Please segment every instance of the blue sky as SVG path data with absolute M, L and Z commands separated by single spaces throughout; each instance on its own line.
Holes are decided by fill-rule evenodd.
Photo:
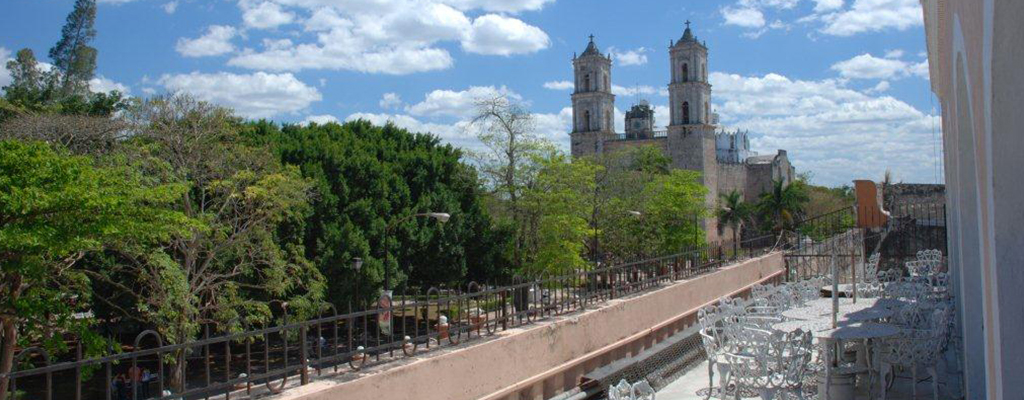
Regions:
M 381 123 L 389 120 L 416 131 L 429 131 L 454 144 L 471 149 L 479 148 L 469 123 L 474 98 L 502 92 L 523 101 L 535 115 L 538 133 L 567 148 L 570 114 L 571 56 L 585 48 L 588 34 L 594 34 L 600 50 L 613 55 L 612 81 L 617 87 L 616 109 L 623 112 L 639 97 L 655 105 L 659 126 L 667 122 L 668 43 L 680 37 L 688 19 L 697 37 L 707 42 L 713 105 L 727 128 L 750 130 L 754 150 L 768 154 L 785 147 L 799 171 L 811 171 L 817 183 L 836 185 L 860 178 L 878 179 L 889 167 L 901 181 L 935 182 L 941 132 L 928 83 L 924 33 L 918 0 L 632 0 L 100 0 L 97 20 L 98 76 L 92 84 L 98 90 L 117 88 L 137 97 L 182 90 L 232 108 L 242 116 L 289 122 L 366 119 Z M 0 7 L 0 59 L 10 58 L 19 48 L 32 48 L 41 59 L 56 40 L 73 0 L 6 0 Z M 0 86 L 9 83 L 9 74 L 0 69 Z

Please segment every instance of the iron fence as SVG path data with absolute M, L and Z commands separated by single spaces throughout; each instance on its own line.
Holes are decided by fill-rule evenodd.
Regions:
M 249 397 L 263 393 L 276 393 L 293 384 L 303 385 L 320 376 L 356 371 L 403 357 L 412 357 L 445 345 L 455 345 L 549 317 L 582 310 L 597 303 L 650 290 L 675 281 L 710 272 L 736 259 L 758 256 L 779 248 L 779 241 L 772 236 L 749 239 L 737 244 L 718 242 L 695 247 L 674 255 L 532 277 L 519 277 L 503 285 L 472 283 L 463 288 L 447 289 L 438 288 L 395 294 L 389 305 L 339 314 L 335 306 L 325 302 L 317 318 L 296 322 L 288 321 L 288 303 L 277 303 L 284 316 L 280 325 L 256 328 L 249 326 L 243 332 L 225 332 L 230 325 L 204 324 L 202 339 L 167 345 L 159 333 L 149 330 L 137 334 L 130 352 L 83 359 L 81 344 L 71 339 L 72 358 L 61 361 L 41 347 L 25 348 L 18 353 L 14 372 L 0 378 L 9 378 L 14 399 L 183 399 Z M 116 377 L 127 372 L 127 380 L 117 384 Z
M 831 262 L 835 261 L 841 282 L 845 283 L 862 273 L 864 260 L 877 252 L 880 258 L 878 270 L 902 269 L 906 261 L 915 259 L 918 251 L 932 249 L 940 250 L 944 255 L 948 254 L 946 238 L 946 204 L 939 202 L 914 202 L 889 205 L 887 220 L 883 228 L 856 228 L 857 211 L 854 207 L 844 208 L 796 223 L 792 234 L 786 238 L 786 252 L 785 257 L 789 279 L 800 279 L 829 274 Z

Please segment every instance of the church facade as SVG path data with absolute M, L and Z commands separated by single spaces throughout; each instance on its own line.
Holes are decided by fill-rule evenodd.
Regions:
M 743 195 L 745 201 L 754 202 L 766 191 L 770 190 L 773 179 L 788 182 L 795 178 L 795 171 L 784 149 L 772 155 L 759 155 L 749 149 L 748 133 L 742 131 L 728 132 L 718 127 L 718 117 L 711 108 L 712 88 L 708 81 L 708 48 L 694 36 L 688 24 L 681 38 L 670 45 L 670 82 L 668 86 L 670 120 L 664 130 L 656 129 L 653 109 L 645 101 L 635 105 L 625 114 L 625 133 L 616 133 L 614 126 L 614 97 L 611 81 L 612 59 L 598 50 L 592 35 L 585 51 L 572 59 L 575 87 L 572 95 L 573 127 L 570 137 L 572 157 L 591 156 L 635 146 L 657 146 L 671 159 L 671 167 L 698 171 L 708 191 L 707 201 L 711 211 L 717 207 L 720 195 L 736 190 Z M 704 223 L 708 241 L 719 240 L 720 234 L 715 218 L 707 218 Z M 722 238 L 732 239 L 727 229 L 720 233 Z

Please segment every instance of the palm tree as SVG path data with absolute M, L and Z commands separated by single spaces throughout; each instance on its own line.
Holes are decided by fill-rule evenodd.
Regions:
M 804 205 L 810 200 L 802 181 L 797 180 L 787 184 L 782 180 L 773 180 L 770 192 L 763 193 L 757 206 L 757 210 L 763 220 L 772 224 L 775 232 L 780 232 L 784 229 L 791 227 L 796 220 L 801 217 Z
M 718 222 L 718 231 L 721 236 L 726 225 L 732 227 L 733 244 L 734 256 L 737 252 L 737 233 L 740 227 L 750 214 L 749 205 L 743 201 L 742 195 L 738 191 L 734 190 L 727 194 L 721 195 L 721 201 L 720 206 L 716 211 L 716 215 Z

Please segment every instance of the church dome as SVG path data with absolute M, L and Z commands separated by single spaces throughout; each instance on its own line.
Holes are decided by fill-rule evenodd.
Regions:
M 690 27 L 690 21 L 685 21 L 686 27 L 684 31 L 683 35 L 675 45 L 680 45 L 686 43 L 695 43 L 702 46 L 704 45 L 694 36 Z
M 594 36 L 590 34 L 590 40 L 588 45 L 585 50 L 581 55 L 582 56 L 594 55 L 601 56 L 601 54 L 598 49 L 594 41 Z

